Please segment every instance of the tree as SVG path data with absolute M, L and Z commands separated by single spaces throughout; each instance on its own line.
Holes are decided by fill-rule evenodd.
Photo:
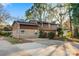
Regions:
M 29 18 L 40 20 L 38 21 L 43 21 L 45 18 L 47 8 L 47 4 L 45 3 L 34 3 L 32 7 L 26 11 L 26 18 L 31 19 Z M 29 16 L 29 17 L 28 18 L 28 16 Z
M 6 26 L 6 28 L 5 26 L 3 30 L 6 31 L 11 31 L 12 29 L 13 28 L 9 25 Z
M 70 30 L 73 34 L 74 31 L 76 35 L 78 33 L 79 23 L 79 4 L 75 3 L 69 3 L 71 4 L 66 4 L 66 8 L 67 7 L 70 20 Z M 73 25 L 74 28 L 72 28 Z M 76 29 L 76 31 L 73 30 Z
M 73 26 L 72 21 L 72 10 L 71 3 L 69 4 L 65 4 L 66 8 L 67 8 L 69 17 L 70 25 L 70 30 L 72 34 L 71 33 L 71 37 L 73 37 L 72 33 L 73 34 L 72 24 Z
M 30 19 L 28 20 L 32 19 L 32 13 L 31 9 L 28 9 L 26 12 L 26 19 Z
M 45 3 L 41 3 L 37 4 L 39 3 L 34 3 L 32 7 L 26 11 L 26 17 L 30 20 L 31 19 L 32 20 L 36 20 L 40 21 L 41 24 L 40 29 L 42 29 L 43 22 L 41 21 L 45 21 L 45 17 L 46 13 L 45 15 L 47 8 L 47 4 Z
M 61 29 L 62 32 L 64 29 L 65 29 L 63 25 L 65 21 L 66 23 L 67 19 L 66 19 L 68 16 L 68 11 L 65 6 L 65 4 L 57 4 L 57 5 L 53 10 L 53 16 L 56 22 L 60 24 L 59 25 Z M 63 38 L 63 33 L 62 36 Z
M 0 22 L 6 22 L 4 21 L 10 18 L 10 14 L 7 12 L 6 11 L 5 9 L 4 11 L 4 7 L 1 3 L 0 6 Z
M 78 28 L 79 28 L 79 4 L 77 4 L 75 3 L 73 4 L 71 3 L 69 6 L 70 8 L 69 8 L 70 11 L 69 12 L 70 13 L 70 19 L 71 19 L 71 22 L 72 24 L 70 24 L 74 26 L 75 31 L 74 31 L 77 37 L 77 34 L 78 34 Z M 72 26 L 71 26 L 72 27 Z M 72 28 L 71 29 L 72 29 Z

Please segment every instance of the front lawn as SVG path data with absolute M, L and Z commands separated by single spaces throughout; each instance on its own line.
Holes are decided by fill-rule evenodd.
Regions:
M 29 40 L 19 39 L 11 37 L 5 37 L 5 41 L 6 40 L 13 44 L 22 43 L 33 42 Z

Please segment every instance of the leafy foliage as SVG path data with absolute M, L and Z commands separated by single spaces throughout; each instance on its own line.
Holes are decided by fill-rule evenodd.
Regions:
M 9 25 L 6 26 L 6 28 L 5 26 L 3 30 L 6 31 L 11 31 L 12 29 L 13 28 Z
M 68 30 L 67 34 L 66 38 L 67 37 L 71 38 L 72 33 L 69 31 Z
M 79 4 L 77 3 L 72 3 L 66 4 L 68 3 L 65 4 L 61 3 L 63 4 L 59 4 L 59 3 L 55 5 L 54 3 L 55 6 L 53 7 L 51 3 L 50 4 L 42 3 L 34 3 L 32 7 L 27 11 L 26 12 L 26 18 L 31 19 L 42 21 L 46 21 L 46 20 L 50 21 L 51 19 L 51 22 L 55 19 L 56 22 L 59 23 L 61 29 L 62 28 L 63 30 L 63 25 L 64 21 L 68 18 L 68 19 L 70 23 L 70 29 L 72 33 L 73 31 L 72 30 L 72 26 L 73 24 L 74 28 L 78 28 L 79 26 Z M 60 32 L 59 30 L 59 34 L 62 35 L 63 33 L 62 29 Z
M 72 29 L 72 24 L 74 26 L 74 30 L 79 28 L 79 4 L 78 3 L 70 3 L 70 4 L 68 4 L 68 6 L 69 8 L 68 9 L 69 9 L 70 23 L 71 23 L 71 29 Z M 77 32 L 75 31 L 75 34 L 77 34 Z M 77 36 L 77 35 L 76 36 Z
M 40 30 L 39 33 L 39 38 L 46 38 L 47 37 L 47 33 L 43 31 Z
M 10 32 L 6 32 L 0 31 L 0 35 L 3 36 L 7 36 L 5 37 L 10 36 L 11 36 L 11 33 Z
M 1 3 L 0 6 L 0 22 L 6 22 L 4 21 L 10 18 L 10 14 L 5 10 L 4 11 L 4 7 Z
M 51 39 L 53 39 L 55 37 L 55 33 L 53 32 L 49 32 L 48 34 L 48 38 Z
M 74 24 L 75 25 L 79 25 L 79 4 L 75 3 L 73 4 L 71 4 L 72 16 L 72 21 Z
M 59 36 L 63 35 L 63 31 L 62 28 L 58 28 L 57 31 L 58 32 L 58 36 Z

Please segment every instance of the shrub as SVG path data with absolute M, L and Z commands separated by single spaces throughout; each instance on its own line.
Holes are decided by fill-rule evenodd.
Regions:
M 47 37 L 47 33 L 42 31 L 39 31 L 39 38 L 46 38 Z
M 64 35 L 62 40 L 67 41 L 68 38 L 65 36 Z
M 7 33 L 6 31 L 5 36 L 10 36 L 12 34 L 8 32 Z
M 73 34 L 69 31 L 68 30 L 67 35 L 66 37 L 70 38 L 72 35 Z
M 62 28 L 58 28 L 57 30 L 58 34 L 58 37 L 62 35 L 63 35 L 63 31 Z
M 10 32 L 6 32 L 0 31 L 0 35 L 3 36 L 10 36 L 12 34 Z
M 53 39 L 55 37 L 55 33 L 51 32 L 48 33 L 48 38 L 51 39 Z
M 43 33 L 43 31 L 39 31 L 39 38 L 41 38 Z

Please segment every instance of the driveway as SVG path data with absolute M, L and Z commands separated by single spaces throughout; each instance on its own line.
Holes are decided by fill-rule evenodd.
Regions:
M 64 43 L 65 42 L 54 40 L 47 40 L 43 41 L 37 41 L 37 43 L 38 43 L 50 46 L 51 45 L 60 45 Z
M 32 53 L 36 55 L 35 52 L 39 52 L 41 48 L 43 50 L 49 46 L 53 45 L 57 45 L 61 46 L 64 42 L 63 41 L 55 40 L 41 39 L 35 41 L 30 43 L 26 43 L 16 44 L 13 45 L 7 41 L 2 39 L 0 39 L 0 56 L 8 56 L 14 53 L 20 52 L 21 51 L 28 51 L 28 49 L 31 53 L 34 52 Z M 46 50 L 50 52 L 53 50 L 48 49 Z M 78 47 L 79 45 L 77 44 L 76 46 Z M 75 45 L 74 44 L 74 46 L 75 46 Z M 52 47 L 52 49 L 53 49 L 53 48 Z M 51 51 L 49 51 L 49 50 L 50 50 Z M 23 53 L 24 52 L 22 52 L 22 53 Z M 46 51 L 46 53 L 47 53 L 47 52 Z M 19 55 L 19 54 L 18 53 L 18 55 Z
M 9 54 L 14 52 L 21 51 L 21 49 L 12 45 L 12 44 L 5 40 L 0 40 L 0 56 L 5 56 Z
M 34 43 L 36 42 L 29 43 L 17 44 L 12 45 L 12 44 L 5 40 L 0 40 L 0 56 L 6 56 L 11 54 L 14 53 L 25 50 L 30 50 L 40 48 L 44 48 L 48 46 L 44 45 L 43 45 L 39 43 Z

